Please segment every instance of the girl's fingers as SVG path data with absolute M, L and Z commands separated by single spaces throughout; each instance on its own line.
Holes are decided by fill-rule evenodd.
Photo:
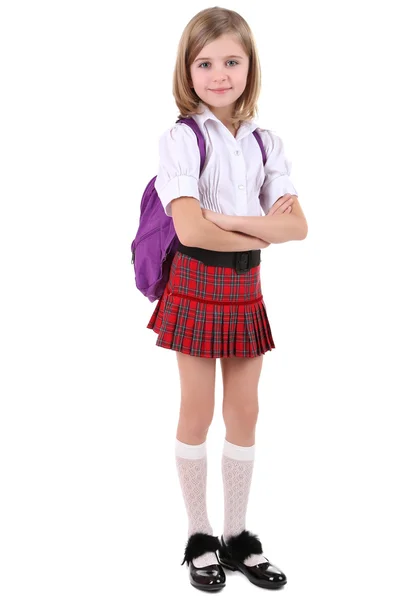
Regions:
M 288 201 L 284 202 L 280 207 L 277 212 L 280 214 L 286 213 L 289 208 L 291 209 L 291 206 L 292 202 Z
M 281 214 L 285 213 L 288 207 L 290 207 L 294 203 L 294 199 L 291 194 L 286 194 L 276 201 L 270 209 L 268 213 L 268 215 L 272 215 L 276 213 Z
M 275 204 L 276 209 L 279 210 L 283 211 L 287 206 L 293 204 L 293 199 L 291 195 L 290 194 L 286 194 L 280 198 Z
M 286 194 L 280 198 L 276 203 L 278 207 L 283 205 L 285 203 L 291 199 L 291 194 Z

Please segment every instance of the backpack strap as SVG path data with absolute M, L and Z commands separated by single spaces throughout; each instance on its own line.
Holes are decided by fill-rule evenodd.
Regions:
M 262 155 L 263 161 L 264 167 L 267 159 L 266 154 L 266 152 L 264 146 L 262 142 L 261 137 L 258 131 L 256 130 L 255 130 L 252 132 L 256 139 L 260 147 Z
M 193 130 L 196 135 L 199 148 L 200 152 L 200 175 L 204 166 L 206 155 L 205 139 L 197 123 L 192 117 L 180 119 L 176 123 L 183 123 L 189 126 Z

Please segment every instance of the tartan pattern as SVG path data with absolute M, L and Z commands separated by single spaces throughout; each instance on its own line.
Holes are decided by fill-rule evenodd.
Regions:
M 232 267 L 208 266 L 194 258 L 177 251 L 171 265 L 169 280 L 163 294 L 158 302 L 147 326 L 158 334 L 156 345 L 194 356 L 207 358 L 242 357 L 254 357 L 265 353 L 275 347 L 262 294 L 260 276 L 260 264 L 245 273 L 238 274 Z

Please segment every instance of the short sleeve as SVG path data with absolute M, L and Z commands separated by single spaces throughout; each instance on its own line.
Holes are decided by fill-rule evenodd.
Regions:
M 261 130 L 260 135 L 264 144 L 266 149 L 267 159 L 264 169 L 265 177 L 259 196 L 261 206 L 265 214 L 267 214 L 272 205 L 276 202 L 278 198 L 288 193 L 294 195 L 298 194 L 290 178 L 291 170 L 291 163 L 285 153 L 284 145 L 280 137 L 268 130 Z
M 196 135 L 192 129 L 186 125 L 177 124 L 169 129 L 160 137 L 159 144 L 159 168 L 155 183 L 155 188 L 163 206 L 167 216 L 171 217 L 171 201 L 182 196 L 194 197 L 200 201 L 198 186 L 199 173 L 200 167 L 200 153 Z

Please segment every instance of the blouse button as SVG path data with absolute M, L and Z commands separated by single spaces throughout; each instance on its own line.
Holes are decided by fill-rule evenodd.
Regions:
M 237 156 L 240 154 L 240 151 L 237 150 L 233 153 Z
M 238 185 L 238 187 L 241 191 L 242 190 L 244 189 L 244 185 Z

